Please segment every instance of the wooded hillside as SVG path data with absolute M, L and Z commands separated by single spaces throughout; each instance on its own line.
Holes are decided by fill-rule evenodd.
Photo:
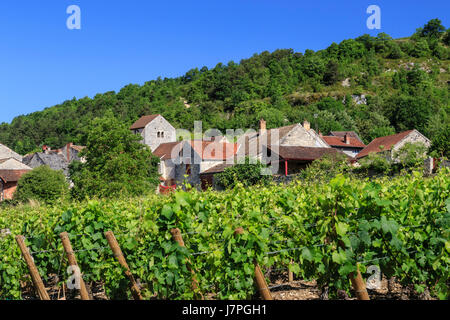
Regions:
M 311 50 L 300 53 L 287 49 L 259 53 L 238 63 L 231 61 L 227 64 L 219 63 L 211 70 L 206 67 L 191 69 L 183 77 L 152 80 L 142 85 L 131 84 L 116 92 L 99 93 L 93 98 L 72 99 L 38 112 L 17 117 L 10 124 L 4 123 L 0 125 L 0 142 L 12 148 L 18 153 L 25 154 L 45 144 L 54 147 L 59 147 L 68 142 L 84 145 L 86 141 L 86 130 L 91 120 L 110 110 L 122 121 L 130 125 L 142 115 L 160 113 L 176 127 L 191 129 L 195 120 L 203 120 L 203 129 L 214 128 L 257 128 L 259 119 L 264 118 L 270 128 L 307 120 L 325 134 L 332 130 L 355 130 L 367 144 L 374 138 L 413 128 L 417 129 L 432 140 L 434 149 L 438 154 L 448 156 L 450 136 L 449 81 L 450 37 L 449 32 L 438 19 L 433 19 L 409 38 L 395 40 L 383 32 L 376 37 L 364 35 L 355 39 L 344 40 L 340 44 L 332 43 L 327 49 L 315 52 Z

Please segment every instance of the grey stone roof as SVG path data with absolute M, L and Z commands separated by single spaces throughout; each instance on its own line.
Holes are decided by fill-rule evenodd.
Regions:
M 35 153 L 35 154 L 31 160 L 30 160 L 28 165 L 33 168 L 37 167 L 41 165 L 48 165 L 51 169 L 56 170 L 63 170 L 66 175 L 68 174 L 68 167 L 69 163 L 66 160 L 62 154 L 52 153 L 48 154 L 40 152 L 41 153 Z

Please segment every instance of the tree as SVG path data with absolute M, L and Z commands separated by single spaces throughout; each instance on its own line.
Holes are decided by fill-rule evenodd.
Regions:
M 14 195 L 14 199 L 23 202 L 31 200 L 43 201 L 48 204 L 54 203 L 58 200 L 63 199 L 69 194 L 69 185 L 62 171 L 56 171 L 47 166 L 40 166 L 25 174 L 19 180 L 17 189 Z
M 323 81 L 325 85 L 332 85 L 339 81 L 340 77 L 338 68 L 338 64 L 335 60 L 330 60 L 327 65 L 325 72 L 324 71 Z
M 80 198 L 96 196 L 100 197 L 135 196 L 145 194 L 153 191 L 158 182 L 157 166 L 160 160 L 153 156 L 148 146 L 139 143 L 140 138 L 132 133 L 125 124 L 115 117 L 112 112 L 107 112 L 104 117 L 93 119 L 87 138 L 86 147 L 81 153 L 86 159 L 86 163 L 77 163 L 71 166 L 71 178 L 75 184 L 71 194 L 76 198 Z
M 416 129 L 424 133 L 426 125 L 432 114 L 432 109 L 430 106 L 430 102 L 425 97 L 417 96 L 401 95 L 399 96 L 394 96 L 387 100 L 385 104 L 385 114 L 397 131 L 403 131 L 412 129 Z
M 437 39 L 440 38 L 445 31 L 446 29 L 442 24 L 441 20 L 440 20 L 436 18 L 429 21 L 421 30 L 420 35 L 421 37 L 425 37 Z

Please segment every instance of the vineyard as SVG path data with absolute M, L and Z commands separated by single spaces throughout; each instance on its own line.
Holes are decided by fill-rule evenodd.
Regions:
M 133 299 L 128 279 L 108 244 L 105 232 L 113 232 L 144 299 L 254 299 L 259 297 L 255 276 L 255 263 L 261 268 L 262 274 L 271 268 L 288 270 L 298 279 L 315 280 L 318 287 L 329 292 L 330 298 L 337 298 L 339 289 L 354 297 L 351 276 L 360 272 L 367 281 L 369 266 L 378 266 L 384 276 L 396 278 L 401 284 L 412 284 L 417 292 L 429 291 L 434 298 L 449 299 L 450 205 L 450 172 L 447 168 L 433 177 L 425 178 L 418 172 L 395 177 L 361 180 L 338 176 L 328 183 L 311 183 L 296 181 L 288 185 L 275 185 L 246 188 L 239 186 L 227 192 L 178 191 L 171 195 L 125 200 L 100 200 L 49 207 L 34 205 L 0 208 L 0 229 L 9 231 L 0 235 L 0 299 L 24 299 L 24 288 L 32 283 L 29 271 L 14 237 L 22 234 L 44 284 L 54 280 L 59 288 L 70 278 L 67 261 L 60 234 L 66 231 L 86 284 L 100 284 L 109 299 Z M 184 246 L 174 240 L 174 229 L 180 230 Z

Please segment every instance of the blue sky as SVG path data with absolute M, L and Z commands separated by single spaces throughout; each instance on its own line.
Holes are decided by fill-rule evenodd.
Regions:
M 324 49 L 332 43 L 367 33 L 374 35 L 380 32 L 386 32 L 395 38 L 408 36 L 431 19 L 438 18 L 449 28 L 450 1 L 356 0 L 338 1 L 332 0 L 300 1 L 281 0 L 165 1 L 141 0 L 47 0 L 43 1 L 1 0 L 0 5 L 0 122 L 10 122 L 15 116 L 41 110 L 73 98 L 92 97 L 97 93 L 119 89 L 130 83 L 142 84 L 158 77 L 176 77 L 195 67 L 213 67 L 219 62 L 227 63 L 232 60 L 236 62 L 265 50 L 272 51 L 279 48 L 291 48 L 299 52 L 309 49 L 317 50 Z M 367 7 L 374 4 L 381 8 L 381 30 L 370 30 L 366 28 Z M 78 5 L 81 9 L 81 30 L 69 30 L 66 26 L 67 15 L 66 10 L 69 5 Z

